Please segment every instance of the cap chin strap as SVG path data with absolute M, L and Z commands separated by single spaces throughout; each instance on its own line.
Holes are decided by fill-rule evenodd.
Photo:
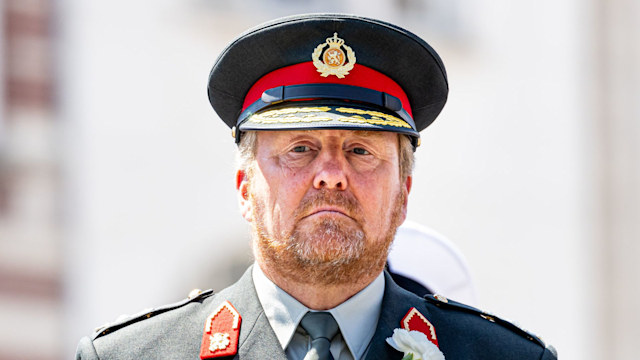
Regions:
M 250 105 L 241 113 L 236 123 L 236 142 L 239 142 L 238 130 L 241 124 L 245 122 L 250 116 L 269 106 L 286 101 L 296 100 L 334 99 L 355 101 L 377 106 L 388 110 L 395 113 L 415 130 L 416 130 L 415 122 L 409 114 L 403 107 L 401 101 L 396 97 L 383 92 L 357 86 L 336 84 L 304 84 L 296 85 L 280 86 L 266 90 L 262 94 L 261 98 Z

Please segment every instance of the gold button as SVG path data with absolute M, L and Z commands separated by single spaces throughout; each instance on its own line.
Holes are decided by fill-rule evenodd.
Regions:
M 494 317 L 492 316 L 487 315 L 483 314 L 480 315 L 480 316 L 485 319 L 489 321 L 494 323 L 496 322 Z
M 232 127 L 231 132 L 232 137 L 235 139 L 236 135 L 236 127 L 234 127 L 236 126 Z
M 448 299 L 445 297 L 441 295 L 437 294 L 435 294 L 434 297 L 436 299 L 439 301 L 444 303 L 448 303 Z
M 201 294 L 202 292 L 202 290 L 197 288 L 190 291 L 190 293 L 188 295 L 188 299 L 192 299 Z

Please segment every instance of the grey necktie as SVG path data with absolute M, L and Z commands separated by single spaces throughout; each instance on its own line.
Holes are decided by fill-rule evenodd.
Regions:
M 305 356 L 303 360 L 333 360 L 330 350 L 331 339 L 338 333 L 339 327 L 332 315 L 327 312 L 308 312 L 301 320 L 300 325 L 309 335 L 311 338 L 311 347 Z

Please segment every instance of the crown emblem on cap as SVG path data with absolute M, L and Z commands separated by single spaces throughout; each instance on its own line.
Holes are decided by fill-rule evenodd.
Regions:
M 339 78 L 344 78 L 353 68 L 356 62 L 356 58 L 355 53 L 349 46 L 345 45 L 345 41 L 337 36 L 336 32 L 332 37 L 327 38 L 325 43 L 319 44 L 315 49 L 312 55 L 313 63 L 320 75 L 326 77 L 330 75 L 334 75 Z

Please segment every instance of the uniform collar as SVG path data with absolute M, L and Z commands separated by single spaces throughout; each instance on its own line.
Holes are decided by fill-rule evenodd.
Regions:
M 362 358 L 375 332 L 378 321 L 385 288 L 385 279 L 382 273 L 366 287 L 358 293 L 343 303 L 328 311 L 334 316 L 339 326 L 342 335 L 355 360 Z M 258 264 L 253 267 L 253 280 L 257 294 L 266 316 L 278 339 L 282 348 L 286 349 L 302 317 L 310 310 L 275 284 L 263 273 Z

